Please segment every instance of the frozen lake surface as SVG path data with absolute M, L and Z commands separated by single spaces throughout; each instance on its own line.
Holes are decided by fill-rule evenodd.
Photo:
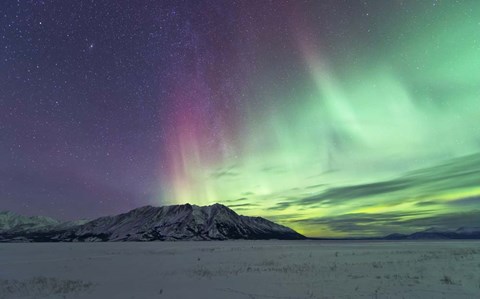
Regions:
M 480 298 L 480 241 L 421 241 L 399 242 L 327 241 L 214 241 L 206 242 L 95 243 L 50 243 L 0 244 L 0 298 L 201 298 L 442 298 Z

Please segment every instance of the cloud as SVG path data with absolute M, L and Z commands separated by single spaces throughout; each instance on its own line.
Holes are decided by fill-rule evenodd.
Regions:
M 294 220 L 292 222 L 300 223 L 306 225 L 320 225 L 328 227 L 330 230 L 352 236 L 369 235 L 383 236 L 392 233 L 411 233 L 433 227 L 448 229 L 455 229 L 461 227 L 476 227 L 480 226 L 480 210 L 472 210 L 474 211 L 447 213 L 436 215 L 431 215 L 432 211 L 419 211 L 401 212 L 379 213 L 353 213 L 334 216 Z
M 267 208 L 270 210 L 284 210 L 289 207 L 295 204 L 293 202 L 285 201 L 284 202 L 280 202 L 275 204 L 275 206 Z
M 445 163 L 435 166 L 408 173 L 406 176 L 416 183 L 413 185 L 425 193 L 437 191 L 441 191 L 474 187 L 478 187 L 480 180 L 480 153 L 466 156 L 450 160 Z
M 316 185 L 311 185 L 304 188 L 307 189 L 317 189 L 321 187 L 323 187 L 326 185 L 324 184 L 314 184 Z
M 297 200 L 300 205 L 316 205 L 331 201 L 336 204 L 341 203 L 379 196 L 386 200 L 404 200 L 412 197 L 416 198 L 428 196 L 436 196 L 443 195 L 445 191 L 450 191 L 458 189 L 478 188 L 480 180 L 480 153 L 476 154 L 454 159 L 443 164 L 415 171 L 410 172 L 403 176 L 390 180 L 365 184 L 338 187 L 330 188 L 318 194 Z M 422 205 L 428 205 L 427 202 Z
M 438 200 L 427 200 L 425 201 L 420 201 L 415 203 L 416 206 L 422 207 L 436 205 L 442 204 L 442 201 Z
M 304 217 L 304 214 L 298 213 L 288 213 L 290 214 L 272 215 L 271 215 L 263 217 L 271 221 L 283 224 L 290 225 L 291 223 L 295 223 L 297 221 L 294 219 L 298 219 Z
M 269 166 L 266 166 L 261 169 L 262 172 L 273 174 L 278 174 L 287 172 L 287 171 L 284 167 L 277 165 L 273 165 Z
M 448 202 L 449 205 L 458 206 L 471 206 L 480 207 L 480 196 L 475 196 L 471 197 L 463 198 Z
M 229 203 L 233 203 L 242 202 L 248 200 L 248 198 L 246 197 L 242 197 L 240 198 L 239 198 L 231 200 L 225 200 L 222 202 Z
M 241 208 L 252 207 L 258 206 L 257 204 L 249 203 L 246 203 L 242 204 L 228 204 L 227 206 L 231 208 L 238 208 L 243 207 Z
M 345 201 L 378 195 L 397 191 L 408 188 L 412 184 L 408 180 L 401 179 L 389 181 L 358 185 L 331 188 L 317 195 L 305 198 L 300 201 L 305 204 L 320 203 L 329 200 L 341 201 Z
M 232 167 L 218 169 L 211 174 L 212 177 L 216 179 L 227 178 L 235 178 L 240 176 L 240 173 L 237 171 L 235 166 L 230 166 Z
M 250 196 L 256 194 L 254 192 L 246 191 L 248 192 L 244 192 L 240 195 L 245 196 Z
M 425 228 L 433 227 L 449 229 L 453 229 L 461 227 L 480 227 L 480 209 L 475 210 L 462 212 L 448 213 L 437 215 L 406 220 L 400 224 L 410 227 Z
M 429 211 L 414 211 L 410 212 L 400 212 L 378 213 L 350 213 L 337 216 L 333 216 L 313 218 L 295 220 L 295 222 L 298 222 L 310 224 L 326 224 L 328 225 L 344 223 L 355 223 L 359 224 L 374 223 L 386 222 L 393 223 L 400 223 L 401 219 L 405 217 L 409 217 L 423 215 L 429 213 Z
M 456 199 L 447 201 L 443 200 L 428 200 L 416 202 L 415 205 L 421 207 L 427 206 L 442 205 L 453 207 L 455 206 L 458 207 L 465 207 L 469 206 L 478 207 L 480 206 L 480 195 L 478 196 L 474 196 Z

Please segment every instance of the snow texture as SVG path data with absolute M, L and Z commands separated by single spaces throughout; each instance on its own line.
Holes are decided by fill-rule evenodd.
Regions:
M 280 240 L 261 241 L 237 240 L 233 241 L 190 242 L 132 242 L 82 243 L 28 243 L 0 244 L 0 299 L 45 298 L 90 298 L 142 299 L 161 298 L 183 299 L 188 298 L 231 299 L 258 298 L 412 298 L 480 298 L 480 241 L 320 241 L 304 240 L 290 241 Z

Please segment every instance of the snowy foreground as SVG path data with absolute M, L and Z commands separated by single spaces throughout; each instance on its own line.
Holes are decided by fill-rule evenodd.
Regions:
M 421 241 L 399 242 L 321 241 L 212 241 L 206 242 L 95 243 L 46 243 L 0 244 L 0 298 L 331 298 L 480 298 L 480 241 Z

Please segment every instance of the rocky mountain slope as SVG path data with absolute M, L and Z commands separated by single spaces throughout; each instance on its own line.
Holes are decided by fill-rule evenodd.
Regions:
M 58 223 L 35 230 L 14 230 L 0 227 L 0 241 L 56 241 L 60 242 L 79 241 L 145 241 L 168 240 L 217 240 L 240 239 L 304 239 L 304 236 L 287 227 L 279 225 L 260 217 L 250 217 L 238 215 L 232 210 L 220 204 L 200 207 L 195 205 L 186 204 L 160 207 L 147 206 L 132 210 L 126 213 L 113 216 L 103 217 L 85 223 L 81 223 L 77 225 L 63 226 Z

